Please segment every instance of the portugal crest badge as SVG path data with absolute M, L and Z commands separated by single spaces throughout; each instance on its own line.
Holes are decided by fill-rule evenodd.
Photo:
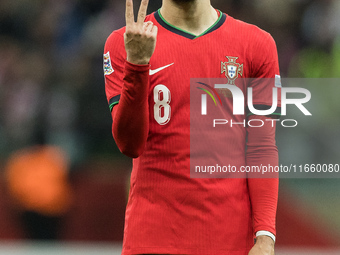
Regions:
M 228 83 L 231 85 L 235 85 L 235 80 L 238 78 L 239 74 L 242 78 L 243 74 L 243 64 L 240 64 L 236 62 L 238 58 L 239 57 L 231 57 L 227 56 L 228 62 L 221 62 L 221 74 L 225 73 L 225 75 L 228 79 Z

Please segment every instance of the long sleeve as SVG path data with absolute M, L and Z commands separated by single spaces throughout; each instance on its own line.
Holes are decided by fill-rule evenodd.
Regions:
M 254 236 L 257 231 L 264 230 L 276 234 L 275 224 L 276 220 L 276 215 L 278 196 L 278 186 L 279 182 L 277 174 L 270 174 L 267 176 L 258 173 L 248 176 L 248 185 L 252 209 L 253 222 Z M 264 126 L 260 128 L 252 127 L 247 128 L 248 137 L 246 159 L 247 166 L 258 166 L 265 165 L 278 166 L 278 151 L 275 142 L 275 122 L 274 122 L 274 127 L 272 127 L 272 122 L 265 121 L 269 117 L 261 116 L 256 116 L 252 115 L 248 119 L 261 119 L 266 122 Z
M 253 102 L 255 109 L 259 109 L 266 110 L 271 108 L 273 101 L 273 88 L 278 89 L 278 101 L 277 108 L 271 116 L 264 116 L 252 115 L 248 111 L 248 120 L 255 119 L 263 120 L 265 124 L 263 127 L 247 127 L 247 141 L 246 164 L 250 166 L 278 166 L 278 152 L 275 141 L 275 121 L 266 121 L 266 119 L 275 118 L 279 117 L 281 112 L 280 88 L 275 82 L 280 76 L 277 51 L 275 42 L 271 35 L 263 32 L 262 36 L 254 39 L 252 54 L 252 70 L 251 77 L 253 78 L 249 86 L 253 91 Z M 257 231 L 268 231 L 276 235 L 275 225 L 278 195 L 278 185 L 279 183 L 278 174 L 270 174 L 256 174 L 248 175 L 248 185 L 252 210 L 254 237 Z
M 125 73 L 122 91 L 119 102 L 111 111 L 113 121 L 112 128 L 112 133 L 118 147 L 123 154 L 135 158 L 141 155 L 145 146 L 149 129 L 149 110 L 148 102 L 149 66 L 137 66 L 130 63 L 126 62 L 125 67 Z

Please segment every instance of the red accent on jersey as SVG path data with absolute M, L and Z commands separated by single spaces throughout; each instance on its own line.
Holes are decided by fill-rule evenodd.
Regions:
M 111 102 L 120 96 L 124 98 L 124 90 L 128 89 L 138 94 L 138 90 L 123 81 L 126 75 L 136 75 L 132 80 L 137 81 L 136 87 L 148 85 L 148 100 L 139 106 L 143 109 L 148 104 L 149 127 L 136 125 L 136 118 L 145 117 L 144 111 L 126 102 L 117 104 L 114 111 L 121 111 L 119 119 L 123 119 L 126 110 L 126 120 L 130 119 L 136 133 L 142 133 L 148 129 L 146 145 L 141 156 L 133 160 L 129 198 L 126 213 L 123 248 L 123 254 L 143 254 L 147 253 L 166 254 L 225 254 L 246 255 L 253 244 L 254 230 L 267 230 L 275 233 L 275 212 L 277 196 L 276 179 L 261 186 L 266 181 L 241 179 L 195 179 L 190 177 L 190 78 L 211 78 L 226 77 L 221 72 L 221 62 L 229 61 L 226 56 L 237 57 L 237 63 L 243 64 L 242 77 L 274 78 L 279 72 L 275 42 L 270 35 L 257 27 L 234 19 L 224 14 L 216 24 L 202 36 L 196 37 L 172 27 L 160 20 L 159 14 L 155 13 L 146 17 L 146 21 L 150 20 L 159 28 L 156 49 L 150 61 L 151 73 L 148 84 L 145 78 L 138 78 L 139 75 L 124 71 L 126 55 L 123 37 L 125 28 L 113 32 L 107 40 L 104 53 L 110 52 L 113 72 L 105 77 L 107 101 L 113 105 L 118 102 Z M 230 141 L 226 142 L 225 153 L 230 153 L 230 163 L 246 164 L 246 128 L 232 129 L 229 135 Z M 271 106 L 272 87 L 255 81 L 249 85 L 253 87 L 254 104 Z M 277 159 L 277 154 L 261 154 L 259 160 Z M 247 152 L 247 160 L 251 160 L 251 155 L 258 155 Z M 262 140 L 255 147 L 262 149 Z M 118 118 L 113 114 L 115 126 Z M 125 137 L 134 133 L 124 132 Z M 274 138 L 274 133 L 269 133 L 270 138 Z M 144 77 L 145 71 L 139 74 Z

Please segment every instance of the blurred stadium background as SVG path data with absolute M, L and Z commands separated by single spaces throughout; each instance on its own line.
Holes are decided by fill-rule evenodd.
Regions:
M 111 118 L 105 97 L 102 64 L 103 47 L 106 39 L 113 30 L 124 26 L 124 16 L 125 0 L 0 0 L 0 240 L 0 254 L 120 254 L 128 179 L 131 166 L 130 160 L 119 153 L 111 136 Z M 277 43 L 282 77 L 319 78 L 340 78 L 340 0 L 212 0 L 214 6 L 234 17 L 257 25 L 271 33 Z M 308 179 L 307 175 L 304 179 L 281 179 L 277 221 L 277 254 L 340 254 L 340 179 Z M 312 107 L 317 110 L 320 117 L 304 123 L 293 129 L 278 128 L 277 139 L 282 164 L 322 163 L 333 164 L 339 163 L 340 154 L 339 87 L 318 86 L 312 93 Z M 34 155 L 31 165 L 49 162 L 47 168 L 51 169 L 51 176 L 34 176 L 19 174 L 22 164 L 20 158 L 24 155 Z M 39 238 L 40 219 L 51 223 L 50 227 L 56 234 L 46 243 Z M 32 149 L 34 145 L 44 143 L 47 148 L 58 148 L 61 153 L 48 154 Z M 150 0 L 149 13 L 159 8 L 162 0 Z M 42 194 L 51 194 L 42 198 L 47 203 L 40 205 L 32 200 Z M 38 180 L 46 185 L 31 184 Z M 62 174 L 53 174 L 53 170 Z

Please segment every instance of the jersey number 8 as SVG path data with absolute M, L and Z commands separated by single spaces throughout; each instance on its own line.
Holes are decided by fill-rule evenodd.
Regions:
M 158 124 L 162 125 L 166 125 L 170 120 L 171 116 L 171 109 L 170 105 L 171 99 L 171 94 L 169 89 L 164 85 L 156 85 L 154 89 L 154 117 Z

